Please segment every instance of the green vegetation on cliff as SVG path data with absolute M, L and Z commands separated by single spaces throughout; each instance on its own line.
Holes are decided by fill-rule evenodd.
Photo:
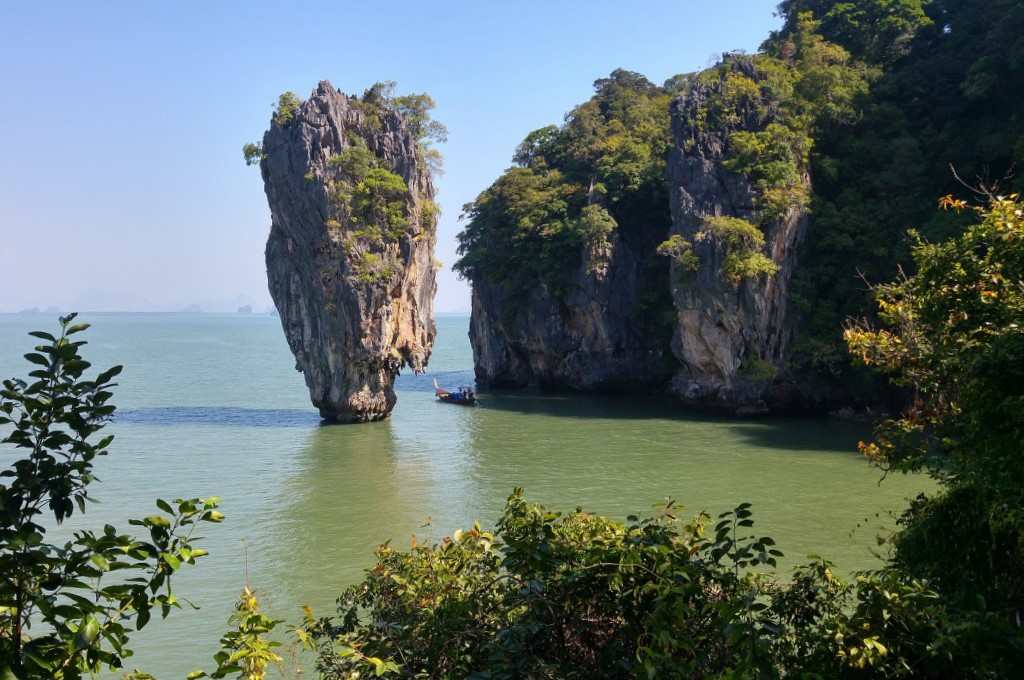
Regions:
M 562 127 L 550 126 L 531 132 L 515 152 L 513 166 L 463 210 L 468 222 L 458 241 L 460 257 L 454 269 L 469 279 L 506 283 L 512 288 L 527 289 L 540 281 L 557 290 L 585 257 L 588 265 L 599 266 L 615 230 L 650 230 L 664 235 L 670 220 L 664 179 L 665 157 L 669 144 L 668 91 L 629 71 L 619 70 L 595 82 L 596 95 L 573 110 Z
M 391 115 L 415 140 L 417 159 L 433 173 L 441 172 L 441 154 L 432 144 L 446 140 L 448 130 L 429 114 L 436 104 L 427 93 L 396 96 L 394 81 L 376 82 L 360 96 L 348 96 L 347 103 L 362 114 L 357 123 L 344 131 L 344 147 L 327 161 L 327 168 L 308 168 L 303 178 L 308 182 L 323 181 L 331 213 L 324 223 L 328 242 L 318 251 L 322 255 L 330 253 L 334 246 L 339 246 L 345 251 L 349 271 L 356 282 L 373 285 L 391 279 L 399 269 L 387 247 L 395 244 L 410 233 L 433 229 L 439 209 L 430 199 L 415 200 L 405 179 L 395 171 L 381 154 L 374 140 L 383 130 L 385 116 Z M 294 121 L 303 103 L 293 92 L 284 92 L 279 98 L 271 117 L 271 125 L 284 128 Z M 243 146 L 243 156 L 247 165 L 258 165 L 267 154 L 262 143 L 248 143 Z M 333 264 L 321 271 L 321 278 L 326 285 L 339 275 Z

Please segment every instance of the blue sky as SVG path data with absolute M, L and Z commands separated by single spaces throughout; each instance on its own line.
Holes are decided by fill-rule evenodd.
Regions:
M 322 78 L 348 92 L 360 92 L 376 80 L 397 80 L 399 92 L 428 91 L 439 103 L 434 115 L 449 127 L 444 176 L 437 181 L 442 211 L 437 256 L 446 265 L 439 277 L 438 312 L 468 311 L 469 288 L 452 273 L 459 211 L 508 166 L 514 147 L 532 129 L 561 121 L 564 113 L 590 96 L 593 81 L 618 67 L 638 71 L 659 83 L 673 74 L 704 68 L 726 49 L 753 50 L 777 23 L 774 0 L 687 0 L 639 2 L 343 2 L 319 3 L 138 2 L 0 3 L 0 313 L 32 306 L 87 310 L 170 311 L 195 303 L 212 312 L 250 303 L 260 310 L 269 305 L 262 254 L 270 219 L 258 171 L 243 164 L 241 144 L 261 138 L 277 95 L 289 89 L 305 97 Z

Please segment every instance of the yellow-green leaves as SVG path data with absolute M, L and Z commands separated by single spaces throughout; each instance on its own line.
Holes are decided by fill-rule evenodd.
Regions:
M 672 258 L 675 264 L 684 275 L 698 270 L 700 263 L 699 258 L 693 251 L 693 243 L 680 234 L 674 234 L 658 246 L 657 251 L 658 255 Z
M 272 116 L 272 122 L 279 127 L 283 127 L 292 121 L 303 101 L 294 92 L 288 91 L 280 95 Z
M 699 240 L 712 239 L 722 246 L 726 253 L 722 268 L 723 275 L 736 286 L 744 279 L 753 278 L 763 275 L 772 275 L 777 272 L 778 266 L 775 262 L 761 252 L 764 246 L 764 235 L 758 227 L 745 220 L 729 216 L 718 216 L 705 219 L 704 228 L 696 235 Z

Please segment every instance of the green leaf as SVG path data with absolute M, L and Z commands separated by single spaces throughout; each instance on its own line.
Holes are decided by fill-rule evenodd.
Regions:
M 31 331 L 27 335 L 52 342 L 56 342 L 56 338 L 51 334 L 46 332 L 40 331 Z
M 170 553 L 162 553 L 161 555 L 166 563 L 170 566 L 172 570 L 176 571 L 181 567 L 181 563 L 178 557 Z
M 123 370 L 123 366 L 117 365 L 99 374 L 95 381 L 98 384 L 103 384 L 120 374 Z
M 50 363 L 43 355 L 36 353 L 28 353 L 24 355 L 25 359 L 35 364 L 49 367 Z
M 77 632 L 75 639 L 76 647 L 83 649 L 91 647 L 98 637 L 100 630 L 99 622 L 93 616 L 87 616 L 85 620 Z
M 88 323 L 80 323 L 68 327 L 66 331 L 66 335 L 70 335 L 78 333 L 86 330 L 92 326 Z

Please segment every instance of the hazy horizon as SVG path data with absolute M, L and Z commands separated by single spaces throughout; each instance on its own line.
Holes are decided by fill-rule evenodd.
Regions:
M 436 180 L 441 214 L 436 255 L 445 264 L 438 276 L 437 312 L 469 313 L 469 290 L 453 273 L 460 209 L 507 168 L 516 145 L 533 129 L 562 120 L 565 113 L 591 95 L 593 81 L 620 67 L 642 73 L 654 82 L 705 67 L 726 50 L 753 51 L 779 22 L 773 13 L 778 0 L 725 2 L 644 2 L 642 10 L 623 11 L 620 2 L 484 5 L 454 2 L 390 7 L 311 3 L 295 9 L 275 4 L 80 5 L 71 3 L 21 4 L 0 9 L 0 53 L 7 78 L 0 95 L 5 115 L 0 176 L 0 221 L 5 259 L 0 278 L 0 313 L 28 308 L 103 311 L 179 311 L 196 304 L 204 311 L 233 311 L 246 304 L 261 313 L 273 304 L 267 291 L 263 254 L 270 218 L 258 170 L 244 165 L 240 147 L 263 136 L 276 95 L 290 89 L 305 98 L 321 79 L 356 94 L 378 80 L 397 80 L 399 92 L 428 92 L 438 101 L 435 117 L 449 127 L 449 142 L 443 146 L 446 173 Z

